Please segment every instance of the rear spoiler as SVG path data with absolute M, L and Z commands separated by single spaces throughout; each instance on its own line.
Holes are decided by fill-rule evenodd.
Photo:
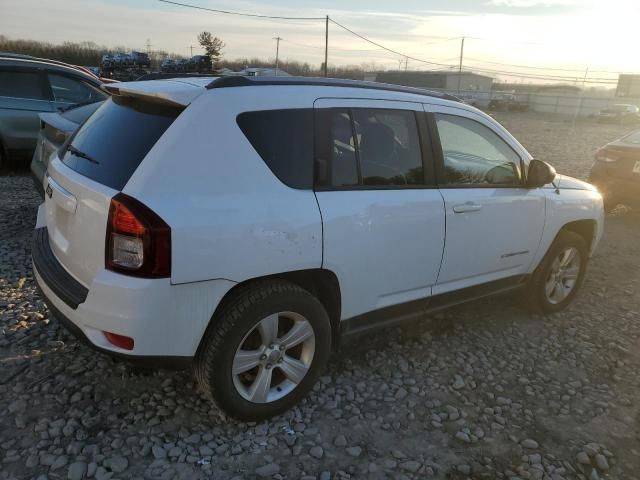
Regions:
M 169 104 L 175 106 L 186 107 L 206 90 L 202 87 L 196 86 L 190 83 L 166 80 L 123 82 L 105 85 L 100 87 L 112 95 L 123 96 L 143 99 L 147 101 L 158 103 Z

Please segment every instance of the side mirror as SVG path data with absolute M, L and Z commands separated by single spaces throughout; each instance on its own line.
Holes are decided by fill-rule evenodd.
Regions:
M 527 176 L 527 186 L 530 188 L 538 188 L 553 182 L 556 176 L 556 169 L 544 161 L 534 159 L 530 161 Z

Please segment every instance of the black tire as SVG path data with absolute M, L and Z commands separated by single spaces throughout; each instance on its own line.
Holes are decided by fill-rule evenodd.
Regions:
M 535 271 L 527 287 L 526 295 L 529 308 L 536 313 L 556 313 L 566 308 L 571 302 L 582 285 L 586 271 L 588 262 L 588 249 L 584 238 L 578 234 L 574 232 L 566 230 L 561 230 L 554 241 L 543 259 Z M 575 285 L 568 295 L 563 300 L 558 303 L 552 303 L 548 298 L 545 290 L 547 281 L 550 277 L 553 262 L 561 253 L 569 247 L 576 248 L 580 257 L 580 261 L 579 270 Z
M 229 415 L 243 421 L 255 421 L 271 417 L 285 412 L 304 398 L 314 385 L 326 366 L 331 349 L 331 327 L 328 314 L 316 297 L 296 284 L 279 280 L 265 280 L 242 287 L 223 303 L 220 311 L 215 314 L 207 330 L 196 355 L 194 369 L 196 379 L 205 394 Z M 301 381 L 290 393 L 279 399 L 266 403 L 254 403 L 244 398 L 238 391 L 234 383 L 232 371 L 233 361 L 236 351 L 247 335 L 261 319 L 278 312 L 293 312 L 301 315 L 311 324 L 315 338 L 315 347 L 312 361 L 306 374 Z

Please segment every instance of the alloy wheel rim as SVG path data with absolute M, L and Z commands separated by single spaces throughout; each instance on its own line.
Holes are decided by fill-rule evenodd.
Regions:
M 294 312 L 278 312 L 262 319 L 255 324 L 243 338 L 235 353 L 232 365 L 233 383 L 238 393 L 246 400 L 253 403 L 268 403 L 276 401 L 291 393 L 303 380 L 311 367 L 315 350 L 315 335 L 311 323 L 303 316 Z
M 568 247 L 560 252 L 558 256 L 553 260 L 545 285 L 545 291 L 546 299 L 552 304 L 559 304 L 567 298 L 575 288 L 581 268 L 581 259 L 579 251 L 574 247 Z

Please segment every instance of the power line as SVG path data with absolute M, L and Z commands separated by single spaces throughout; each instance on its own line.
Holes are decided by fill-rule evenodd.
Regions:
M 403 58 L 405 63 L 409 60 L 424 64 L 447 69 L 455 68 L 455 65 L 434 62 L 407 55 L 397 50 L 385 46 L 362 35 L 329 17 L 299 17 L 277 16 L 239 12 L 210 8 L 168 0 L 157 0 L 161 2 L 178 6 L 217 13 L 256 18 L 282 20 L 310 20 L 317 21 L 322 20 L 326 21 L 325 34 L 325 63 L 324 67 L 326 72 L 326 56 L 328 43 L 328 21 L 366 42 L 378 48 Z M 576 82 L 578 77 L 535 74 L 526 74 L 519 72 L 514 72 L 476 67 L 471 66 L 470 70 L 497 75 L 532 79 Z M 513 67 L 555 71 L 579 72 L 574 70 L 539 67 L 531 67 L 495 62 L 485 61 L 477 59 L 468 59 L 473 61 Z M 585 79 L 589 83 L 615 83 L 614 79 L 596 78 Z M 446 41 L 456 40 L 464 37 L 426 37 L 430 38 L 440 38 Z M 470 39 L 489 41 L 493 40 L 476 37 L 466 37 Z M 515 43 L 527 43 L 525 42 L 511 42 Z M 535 45 L 543 45 L 541 44 L 529 43 Z M 336 50 L 344 50 L 339 48 Z
M 161 2 L 178 6 L 201 10 L 218 13 L 248 17 L 269 19 L 292 20 L 325 20 L 325 17 L 298 17 L 276 16 L 231 11 L 225 10 L 215 9 L 188 4 L 178 2 L 169 0 L 157 0 Z
M 382 49 L 399 56 L 422 63 L 424 63 L 441 66 L 450 66 L 446 65 L 428 61 L 410 56 L 384 46 L 368 38 L 363 36 L 343 25 L 339 23 L 331 18 L 329 19 L 332 23 L 348 32 L 361 39 Z

